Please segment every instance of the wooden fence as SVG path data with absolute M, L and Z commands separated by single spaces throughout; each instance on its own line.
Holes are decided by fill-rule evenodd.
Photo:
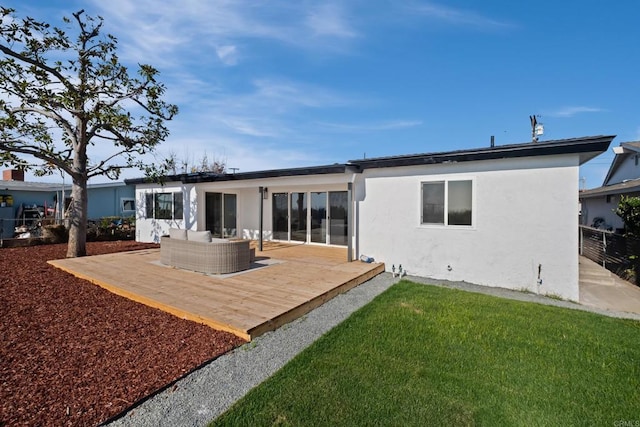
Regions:
M 625 275 L 625 270 L 633 269 L 634 265 L 638 263 L 637 257 L 640 256 L 640 239 L 628 237 L 608 231 L 584 226 L 579 226 L 579 242 L 580 254 L 596 262 L 615 274 L 624 277 Z

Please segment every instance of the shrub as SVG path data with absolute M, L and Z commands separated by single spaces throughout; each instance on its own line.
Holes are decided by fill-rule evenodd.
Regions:
M 622 218 L 625 225 L 625 231 L 627 235 L 630 234 L 640 238 L 640 197 L 632 197 L 623 195 L 615 211 L 616 215 Z
M 68 231 L 64 225 L 60 224 L 53 224 L 51 225 L 46 225 L 42 227 L 42 236 L 43 240 L 47 243 L 55 244 L 60 243 L 66 243 L 68 240 Z

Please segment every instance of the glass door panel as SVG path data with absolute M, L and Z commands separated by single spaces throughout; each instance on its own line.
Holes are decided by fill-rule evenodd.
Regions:
M 348 197 L 346 191 L 341 191 L 339 192 L 329 192 L 329 216 L 330 236 L 329 243 L 336 245 L 347 245 L 347 224 L 348 218 L 347 214 L 348 210 Z
M 237 196 L 234 194 L 224 194 L 224 222 L 223 226 L 225 238 L 232 237 L 237 237 Z
M 311 195 L 311 242 L 318 243 L 326 243 L 327 231 L 327 192 L 313 192 Z
M 210 231 L 213 237 L 221 238 L 222 237 L 222 193 L 211 193 L 207 192 L 205 195 L 205 215 L 206 229 Z
M 298 241 L 307 242 L 307 193 L 291 193 L 291 214 L 290 218 L 291 222 L 291 241 Z
M 289 240 L 288 233 L 288 193 L 274 193 L 272 196 L 272 209 L 273 231 L 273 238 L 277 240 Z

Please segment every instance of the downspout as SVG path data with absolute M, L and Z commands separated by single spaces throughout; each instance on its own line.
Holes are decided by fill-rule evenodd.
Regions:
M 353 224 L 354 220 L 353 213 L 353 186 L 355 179 L 356 174 L 352 173 L 351 179 L 348 183 L 347 191 L 348 195 L 347 224 L 347 232 L 348 236 L 347 243 L 347 261 L 352 263 L 353 259 Z
M 264 191 L 264 187 L 260 186 L 259 189 L 259 195 L 260 199 L 259 208 L 259 251 L 262 252 L 263 248 L 263 211 Z

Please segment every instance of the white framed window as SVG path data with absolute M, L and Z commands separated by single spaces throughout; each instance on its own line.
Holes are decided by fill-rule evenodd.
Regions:
M 167 192 L 165 193 L 145 193 L 145 218 L 152 219 L 166 219 L 183 220 L 183 192 Z
M 135 211 L 135 199 L 133 198 L 121 198 L 120 202 L 121 204 L 121 212 L 125 215 L 132 215 Z
M 421 182 L 421 224 L 426 225 L 467 227 L 474 227 L 474 179 L 449 179 L 447 180 Z

